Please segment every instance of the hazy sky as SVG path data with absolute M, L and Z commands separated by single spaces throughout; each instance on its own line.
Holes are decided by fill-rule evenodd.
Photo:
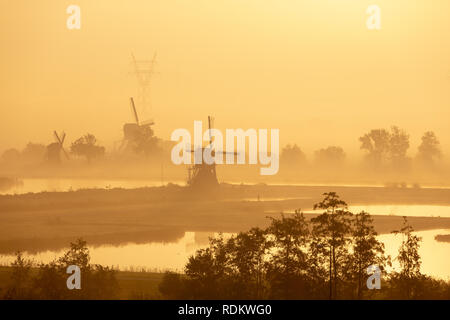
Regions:
M 100 142 L 108 146 L 122 138 L 122 124 L 132 120 L 128 97 L 137 95 L 137 82 L 132 74 L 131 51 L 140 59 L 149 59 L 157 51 L 158 64 L 152 87 L 152 108 L 140 118 L 154 118 L 156 135 L 168 139 L 175 128 L 192 128 L 194 120 L 205 120 L 209 114 L 216 117 L 216 128 L 279 128 L 281 144 L 296 142 L 308 152 L 330 145 L 342 145 L 349 153 L 358 151 L 358 137 L 370 129 L 398 125 L 410 132 L 414 148 L 425 130 L 435 130 L 448 154 L 450 149 L 450 1 L 446 0 L 269 0 L 132 0 L 128 1 L 118 0 L 2 0 L 0 6 L 0 151 L 10 147 L 24 147 L 27 141 L 51 143 L 53 130 L 66 131 L 69 142 L 88 132 L 95 134 Z M 366 29 L 366 7 L 375 3 L 381 7 L 382 30 Z M 71 3 L 81 6 L 81 30 L 68 30 L 66 9 Z

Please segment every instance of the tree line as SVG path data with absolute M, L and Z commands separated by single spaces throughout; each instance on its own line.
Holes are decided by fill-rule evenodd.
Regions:
M 51 147 L 56 148 L 56 153 L 58 153 L 58 158 L 62 148 L 58 143 L 53 143 L 47 146 L 43 144 L 29 142 L 22 151 L 12 148 L 4 151 L 0 158 L 5 164 L 17 163 L 18 162 L 23 162 L 27 164 L 38 163 L 42 162 L 44 160 L 52 160 L 49 151 Z M 102 158 L 105 154 L 105 147 L 99 145 L 97 139 L 93 134 L 87 133 L 71 143 L 69 149 L 71 155 L 84 158 L 89 162 L 97 158 Z
M 18 162 L 22 162 L 26 164 L 39 163 L 43 160 L 51 160 L 52 147 L 58 158 L 62 147 L 59 142 L 46 145 L 39 143 L 29 142 L 24 149 L 20 150 L 13 148 L 8 149 L 3 152 L 0 157 L 0 162 L 7 164 L 13 164 Z M 122 151 L 126 151 L 131 154 L 140 155 L 147 157 L 151 155 L 161 155 L 162 151 L 161 144 L 162 140 L 155 136 L 153 130 L 148 126 L 142 126 L 133 132 L 132 138 Z M 71 143 L 69 147 L 70 154 L 76 157 L 85 158 L 88 163 L 96 159 L 104 157 L 106 153 L 106 148 L 98 143 L 97 137 L 90 133 L 86 133 Z M 115 150 L 112 153 L 121 151 Z
M 12 269 L 11 278 L 2 299 L 11 300 L 31 300 L 35 299 L 44 300 L 65 300 L 112 299 L 116 299 L 120 289 L 116 277 L 116 272 L 111 268 L 96 264 L 90 264 L 90 256 L 86 241 L 80 239 L 75 242 L 70 244 L 70 249 L 59 258 L 47 263 L 41 263 L 34 265 L 33 261 L 24 258 L 22 253 L 18 251 L 16 259 L 11 265 Z M 72 265 L 80 267 L 81 283 L 81 290 L 69 290 L 67 287 L 67 279 L 70 275 L 66 273 L 68 267 Z
M 313 207 L 324 211 L 308 221 L 299 209 L 291 216 L 282 215 L 278 218 L 272 218 L 269 226 L 265 229 L 254 228 L 226 239 L 222 236 L 210 239 L 209 247 L 197 251 L 186 264 L 184 274 L 167 272 L 159 288 L 165 298 L 174 299 L 450 299 L 450 283 L 428 277 L 420 272 L 421 262 L 419 252 L 421 238 L 413 234 L 413 230 L 405 217 L 402 229 L 393 232 L 402 236 L 403 240 L 396 258 L 402 269 L 388 273 L 386 268 L 392 265 L 392 258 L 385 255 L 384 246 L 377 238 L 371 215 L 364 211 L 357 214 L 349 213 L 347 205 L 335 192 L 324 193 L 324 199 Z M 368 290 L 366 283 L 368 277 L 367 268 L 375 264 L 381 269 L 383 278 L 380 290 Z
M 360 148 L 365 154 L 365 164 L 372 169 L 379 170 L 391 169 L 405 171 L 410 167 L 412 159 L 407 154 L 410 147 L 410 136 L 402 129 L 394 125 L 390 130 L 384 129 L 373 129 L 359 137 Z M 434 168 L 442 157 L 442 151 L 440 143 L 436 135 L 433 131 L 427 131 L 423 135 L 414 160 L 421 166 Z M 329 147 L 319 149 L 314 152 L 314 163 L 319 166 L 340 166 L 345 162 L 346 154 L 343 148 L 339 146 L 327 146 Z M 291 166 L 300 166 L 307 164 L 307 158 L 305 154 L 297 144 L 288 144 L 281 150 L 281 163 Z

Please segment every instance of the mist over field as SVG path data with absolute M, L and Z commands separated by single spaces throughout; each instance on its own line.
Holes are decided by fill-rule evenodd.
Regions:
M 255 299 L 259 300 L 324 299 L 450 299 L 450 19 L 449 0 L 377 0 L 376 5 L 369 0 L 243 1 L 177 1 L 119 0 L 35 1 L 15 0 L 0 3 L 0 281 L 0 299 L 22 300 L 45 299 Z M 82 273 L 69 289 L 67 267 Z M 373 276 L 372 288 L 366 279 Z

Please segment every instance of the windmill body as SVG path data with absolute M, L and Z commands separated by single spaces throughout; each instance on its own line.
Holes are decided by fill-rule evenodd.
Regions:
M 204 189 L 217 187 L 219 184 L 216 173 L 216 163 L 208 164 L 203 162 L 200 164 L 195 164 L 188 168 L 188 172 L 189 174 L 187 183 L 190 187 Z M 202 148 L 202 153 L 203 151 L 207 148 Z
M 215 162 L 209 164 L 202 160 L 202 163 L 193 165 L 188 168 L 188 176 L 187 185 L 193 188 L 205 190 L 214 189 L 219 186 L 216 171 L 216 166 Z M 213 143 L 211 133 L 213 118 L 210 116 L 208 116 L 208 124 L 210 136 L 210 145 L 207 147 L 202 147 L 202 156 L 206 150 L 211 148 Z M 212 150 L 211 153 L 213 157 L 217 153 L 225 155 L 229 152 L 218 151 Z M 232 155 L 237 155 L 237 153 L 233 151 Z M 191 150 L 192 154 L 195 150 Z
M 149 121 L 141 122 L 139 118 L 133 98 L 130 98 L 132 112 L 135 122 L 125 123 L 123 127 L 123 139 L 120 148 L 121 151 L 136 152 L 146 144 L 153 139 L 155 139 L 153 129 L 151 128 L 154 124 L 154 121 Z
M 65 157 L 69 160 L 69 156 L 68 154 L 63 147 L 66 135 L 63 131 L 61 138 L 55 130 L 54 132 L 55 142 L 48 145 L 47 147 L 47 151 L 46 156 L 48 161 L 53 164 L 57 164 L 61 163 L 61 153 L 64 153 Z
M 57 164 L 61 162 L 61 148 L 59 143 L 55 142 L 50 144 L 47 147 L 47 157 L 48 161 L 52 163 Z

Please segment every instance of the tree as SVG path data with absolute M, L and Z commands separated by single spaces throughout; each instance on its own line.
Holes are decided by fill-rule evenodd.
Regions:
M 12 263 L 12 267 L 11 282 L 6 291 L 4 298 L 8 300 L 17 299 L 28 299 L 32 298 L 30 286 L 31 276 L 31 269 L 33 265 L 32 261 L 24 258 L 22 252 L 16 252 L 16 260 Z
M 415 298 L 413 297 L 418 294 L 416 290 L 414 290 L 414 282 L 423 277 L 420 271 L 421 264 L 421 260 L 419 252 L 420 244 L 422 238 L 413 234 L 414 229 L 408 222 L 405 216 L 403 218 L 403 225 L 401 229 L 391 232 L 393 233 L 402 235 L 402 242 L 398 252 L 397 261 L 399 262 L 401 269 L 399 273 L 394 273 L 392 277 L 394 285 L 402 292 L 405 294 L 407 299 Z
M 365 284 L 367 268 L 372 265 L 377 265 L 382 271 L 386 263 L 390 263 L 391 262 L 384 257 L 384 244 L 376 239 L 377 234 L 372 224 L 373 220 L 369 213 L 363 211 L 354 216 L 352 236 L 353 244 L 353 257 L 351 267 L 351 274 L 354 275 L 357 285 L 357 295 L 358 299 L 362 299 L 362 292 Z
M 20 160 L 20 153 L 17 149 L 11 148 L 12 149 L 7 149 L 7 150 L 3 152 L 1 159 L 6 163 L 9 164 L 13 164 L 18 163 L 16 162 Z
M 383 163 L 387 161 L 390 149 L 390 135 L 388 131 L 384 129 L 375 129 L 370 131 L 370 132 L 359 138 L 359 140 L 361 143 L 361 149 L 367 151 L 367 159 L 371 165 L 377 168 L 383 165 Z
M 324 212 L 311 220 L 313 225 L 312 230 L 312 235 L 311 250 L 318 261 L 317 265 L 328 265 L 329 299 L 335 299 L 338 295 L 338 282 L 343 281 L 344 277 L 343 272 L 343 267 L 349 258 L 347 245 L 350 240 L 349 236 L 351 232 L 351 219 L 352 215 L 347 209 L 347 205 L 345 201 L 339 199 L 339 197 L 335 192 L 323 193 L 324 198 L 321 202 L 314 205 L 314 210 L 319 209 L 324 209 Z
M 61 257 L 47 264 L 41 263 L 35 267 L 35 272 L 31 273 L 32 262 L 23 259 L 22 254 L 18 253 L 16 261 L 13 265 L 12 282 L 6 293 L 5 298 L 10 299 L 49 299 L 53 300 L 66 299 L 116 299 L 119 287 L 115 276 L 115 272 L 110 268 L 99 265 L 93 265 L 89 263 L 90 260 L 89 251 L 84 240 L 79 239 L 75 242 L 70 244 L 70 249 Z M 68 276 L 66 272 L 68 266 L 75 265 L 81 269 L 81 290 L 68 290 L 66 283 Z
M 403 130 L 396 126 L 391 127 L 390 141 L 389 139 L 390 147 L 390 159 L 394 168 L 399 169 L 405 168 L 405 166 L 407 159 L 406 153 L 410 146 L 409 139 L 409 135 Z
M 191 280 L 188 285 L 192 290 L 192 295 L 197 298 L 202 299 L 207 299 L 212 296 L 216 296 L 227 293 L 230 294 L 230 290 L 228 290 L 229 278 L 231 271 L 229 263 L 229 256 L 226 243 L 221 235 L 218 238 L 210 239 L 210 244 L 209 248 L 201 249 L 196 252 L 196 254 L 190 257 L 186 265 L 185 270 L 186 276 Z
M 424 163 L 429 165 L 433 165 L 435 161 L 440 159 L 442 157 L 442 153 L 439 140 L 437 138 L 434 132 L 430 131 L 425 132 L 421 139 L 422 141 L 419 147 L 418 146 L 418 151 L 417 158 Z
M 70 291 L 69 298 L 84 299 L 108 299 L 115 298 L 119 288 L 115 276 L 115 272 L 111 268 L 95 264 L 90 264 L 90 254 L 87 246 L 87 242 L 82 239 L 77 239 L 76 241 L 70 244 L 70 249 L 64 253 L 65 254 L 54 263 L 64 275 L 64 278 L 67 278 L 66 271 L 68 266 L 75 265 L 80 268 L 81 274 L 82 290 L 74 290 Z
M 306 157 L 302 150 L 295 144 L 293 145 L 287 144 L 282 150 L 280 158 L 280 162 L 287 166 L 292 167 L 296 167 L 301 166 L 301 165 L 306 163 Z
M 161 148 L 159 147 L 160 139 L 155 136 L 153 129 L 149 126 L 141 126 L 137 132 L 134 140 L 134 144 L 133 148 L 135 153 L 141 153 L 147 156 L 158 154 L 162 152 Z
M 344 163 L 346 156 L 344 151 L 341 147 L 337 146 L 329 146 L 329 147 L 318 150 L 315 153 L 315 160 L 318 165 L 329 166 L 333 166 L 333 167 L 342 165 Z
M 372 219 L 368 213 L 362 212 L 354 216 L 348 211 L 347 204 L 334 192 L 324 193 L 324 199 L 315 205 L 314 209 L 324 209 L 323 213 L 308 221 L 298 209 L 295 214 L 272 218 L 269 226 L 265 229 L 253 228 L 246 232 L 242 232 L 225 241 L 222 236 L 211 239 L 208 248 L 200 249 L 189 260 L 186 266 L 185 275 L 166 273 L 159 287 L 164 297 L 174 299 L 324 299 L 377 297 L 382 298 L 427 298 L 444 299 L 450 297 L 450 284 L 420 274 L 420 257 L 418 253 L 418 238 L 411 234 L 412 228 L 406 223 L 399 232 L 405 236 L 398 258 L 403 268 L 401 272 L 386 275 L 382 290 L 372 291 L 371 295 L 364 296 L 363 291 L 364 285 L 367 280 L 367 266 L 376 265 L 384 272 L 385 265 L 390 265 L 390 257 L 384 257 L 384 245 L 377 240 Z
M 67 289 L 66 282 L 67 276 L 63 267 L 59 265 L 56 261 L 53 261 L 47 264 L 43 263 L 39 264 L 36 276 L 33 279 L 32 283 L 33 291 L 33 295 L 37 298 L 41 300 L 57 300 L 68 299 L 73 297 L 73 295 L 78 296 L 77 289 L 75 292 L 71 292 Z M 82 280 L 83 287 L 84 287 L 84 281 Z M 83 272 L 82 274 L 82 279 L 84 278 Z
M 305 298 L 305 293 L 309 291 L 307 287 L 308 277 L 308 254 L 307 249 L 309 241 L 309 228 L 303 214 L 298 209 L 292 217 L 286 217 L 282 214 L 280 219 L 271 218 L 271 224 L 267 230 L 271 247 L 276 248 L 276 251 L 271 254 L 268 270 L 268 278 L 270 279 L 272 290 L 272 295 L 276 298 L 290 299 L 302 297 Z
M 361 143 L 360 149 L 367 151 L 366 159 L 374 168 L 378 169 L 382 168 L 385 164 L 389 163 L 393 168 L 397 170 L 406 168 L 407 158 L 406 153 L 409 148 L 409 135 L 403 130 L 396 126 L 392 126 L 390 132 L 384 129 L 379 129 L 371 130 L 371 131 L 358 139 Z
M 81 270 L 88 269 L 90 264 L 90 257 L 89 250 L 87 247 L 87 242 L 79 238 L 76 242 L 70 244 L 70 249 L 66 252 L 65 252 L 63 256 L 58 259 L 58 263 L 64 266 L 77 265 Z
M 43 160 L 45 156 L 46 152 L 46 146 L 42 144 L 35 143 L 29 142 L 26 146 L 22 152 L 22 157 L 23 159 L 31 162 L 35 162 Z
M 421 262 L 419 252 L 420 242 L 422 238 L 418 236 L 412 234 L 414 230 L 412 226 L 408 222 L 405 216 L 403 218 L 404 220 L 402 228 L 398 231 L 393 231 L 394 234 L 400 234 L 403 236 L 402 243 L 399 250 L 399 254 L 397 258 L 399 262 L 402 269 L 402 273 L 409 278 L 413 278 L 415 276 L 420 274 L 420 270 Z
M 70 148 L 72 153 L 76 154 L 76 155 L 85 157 L 89 163 L 93 159 L 105 155 L 105 148 L 101 146 L 96 145 L 97 141 L 94 135 L 90 134 L 87 134 L 73 142 Z
M 227 244 L 227 249 L 229 254 L 230 264 L 232 266 L 234 282 L 234 290 L 237 290 L 236 294 L 241 298 L 254 299 L 263 299 L 266 295 L 266 290 L 265 279 L 266 269 L 265 257 L 270 245 L 266 238 L 266 231 L 259 228 L 253 228 L 246 232 L 240 232 L 237 236 L 230 238 Z

